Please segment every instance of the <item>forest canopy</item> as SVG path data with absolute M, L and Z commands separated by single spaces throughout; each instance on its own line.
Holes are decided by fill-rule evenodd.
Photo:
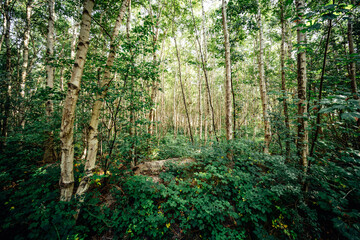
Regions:
M 0 0 L 0 188 L 0 238 L 5 239 L 355 239 L 360 239 L 360 103 L 358 85 L 360 73 L 360 0 L 134 0 Z

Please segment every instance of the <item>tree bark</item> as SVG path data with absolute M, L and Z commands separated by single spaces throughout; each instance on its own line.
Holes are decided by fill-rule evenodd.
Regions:
M 306 64 L 306 54 L 305 50 L 303 46 L 305 43 L 305 33 L 302 31 L 304 22 L 302 18 L 303 18 L 304 8 L 305 8 L 303 0 L 296 0 L 296 9 L 298 17 L 297 26 L 297 41 L 298 45 L 297 62 L 297 70 L 298 92 L 298 100 L 299 98 L 298 107 L 298 139 L 297 143 L 298 153 L 300 160 L 300 164 L 304 167 L 304 171 L 307 172 L 308 162 L 308 135 L 307 124 L 308 126 L 307 117 L 307 106 L 306 91 L 307 87 Z
M 285 5 L 283 0 L 282 0 L 280 4 L 281 16 L 281 60 L 280 58 L 281 64 L 281 81 L 282 85 L 283 103 L 284 118 L 285 126 L 285 137 L 286 161 L 289 161 L 290 155 L 290 131 L 289 116 L 288 112 L 287 95 L 286 83 L 285 70 L 285 52 L 286 54 L 285 45 L 285 32 L 286 30 L 284 13 L 285 9 Z
M 227 140 L 229 140 L 233 139 L 233 118 L 232 113 L 233 115 L 232 109 L 233 105 L 232 104 L 232 100 L 231 67 L 230 50 L 229 35 L 228 30 L 227 23 L 226 4 L 224 0 L 222 0 L 222 20 L 223 26 L 225 53 L 225 110 L 226 136 Z
M 264 53 L 263 32 L 261 14 L 261 9 L 259 4 L 258 9 L 258 15 L 259 37 L 259 57 L 258 61 L 259 69 L 259 77 L 260 93 L 261 97 L 263 114 L 264 128 L 264 135 L 265 133 L 264 140 L 265 142 L 264 153 L 269 153 L 269 147 L 271 140 L 271 139 L 270 121 L 268 111 L 269 113 L 268 100 L 267 91 L 266 86 L 264 68 Z
M 55 6 L 55 0 L 48 0 L 48 10 L 49 14 L 48 23 L 47 48 L 46 55 L 46 61 L 47 83 L 47 87 L 52 91 L 54 84 L 54 76 L 55 70 L 53 66 L 52 67 L 54 56 L 54 34 Z M 56 161 L 56 154 L 54 148 L 54 140 L 53 131 L 46 131 L 47 137 L 45 141 L 45 146 L 43 158 L 43 163 L 48 162 L 52 163 Z M 53 103 L 51 99 L 46 100 L 46 114 L 48 122 L 50 123 L 52 118 L 53 110 Z M 52 97 L 51 93 L 49 96 Z
M 62 119 L 60 136 L 61 144 L 61 175 L 60 184 L 61 192 L 60 201 L 70 201 L 72 196 L 74 184 L 74 174 L 73 170 L 74 152 L 74 146 L 73 141 L 75 113 L 76 105 L 80 89 L 81 82 L 89 44 L 89 37 L 91 25 L 91 15 L 94 5 L 94 0 L 85 0 L 84 2 L 78 45 L 75 58 L 75 62 L 73 66 L 71 78 L 68 85 L 67 95 L 64 104 Z
M 83 196 L 89 187 L 91 178 L 93 174 L 93 171 L 95 168 L 97 152 L 98 152 L 98 130 L 99 118 L 103 101 L 107 94 L 108 88 L 112 80 L 111 75 L 111 69 L 113 65 L 116 55 L 117 45 L 117 39 L 124 16 L 129 4 L 130 0 L 124 0 L 123 2 L 116 21 L 111 38 L 110 46 L 107 60 L 103 77 L 102 77 L 99 88 L 101 89 L 101 92 L 97 94 L 95 102 L 92 109 L 92 113 L 89 126 L 88 137 L 88 152 L 86 160 L 84 172 L 84 176 L 81 181 L 76 193 L 76 197 L 81 201 L 83 201 Z

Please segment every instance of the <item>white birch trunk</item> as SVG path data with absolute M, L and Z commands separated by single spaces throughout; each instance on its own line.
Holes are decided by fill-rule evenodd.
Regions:
M 67 95 L 64 104 L 61 128 L 60 136 L 61 144 L 61 175 L 60 184 L 61 192 L 60 201 L 70 201 L 72 196 L 74 184 L 74 171 L 73 173 L 74 149 L 73 139 L 74 131 L 74 125 L 76 105 L 80 89 L 81 80 L 86 59 L 89 43 L 89 37 L 91 25 L 91 15 L 94 5 L 94 0 L 85 0 L 84 4 L 77 50 L 75 58 L 75 62 L 73 66 L 71 78 L 68 85 Z
M 112 80 L 111 75 L 111 69 L 113 65 L 116 55 L 117 43 L 117 39 L 124 16 L 130 0 L 124 0 L 121 7 L 119 14 L 116 21 L 111 38 L 110 47 L 106 64 L 104 74 L 101 80 L 99 88 L 103 90 L 96 96 L 96 100 L 94 104 L 92 109 L 92 113 L 89 126 L 88 137 L 88 151 L 85 166 L 84 172 L 84 176 L 81 181 L 76 193 L 76 197 L 77 196 L 81 202 L 84 194 L 90 186 L 90 180 L 94 170 L 95 166 L 98 149 L 98 130 L 99 118 L 103 101 L 107 94 L 108 87 Z

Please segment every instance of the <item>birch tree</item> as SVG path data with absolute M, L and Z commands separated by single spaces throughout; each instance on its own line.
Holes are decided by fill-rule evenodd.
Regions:
M 81 200 L 82 200 L 84 194 L 89 187 L 91 178 L 96 162 L 96 158 L 98 150 L 98 132 L 99 118 L 103 101 L 107 94 L 108 88 L 112 80 L 111 69 L 113 66 L 116 55 L 117 46 L 118 42 L 118 37 L 125 13 L 128 7 L 130 0 L 124 0 L 121 7 L 113 29 L 110 42 L 108 55 L 105 68 L 104 73 L 99 86 L 101 90 L 96 96 L 96 100 L 92 108 L 92 112 L 90 121 L 89 125 L 88 138 L 88 148 L 84 172 L 84 175 L 76 192 L 76 196 Z
M 84 1 L 82 18 L 80 26 L 80 31 L 74 65 L 73 65 L 71 78 L 68 83 L 68 88 L 66 98 L 64 102 L 60 136 L 61 144 L 61 173 L 60 186 L 61 192 L 60 201 L 70 201 L 72 196 L 74 185 L 74 174 L 73 170 L 74 158 L 74 145 L 73 140 L 74 136 L 74 125 L 76 105 L 78 98 L 81 85 L 81 81 L 89 45 L 89 39 L 91 24 L 91 15 L 95 2 L 94 0 L 86 0 Z

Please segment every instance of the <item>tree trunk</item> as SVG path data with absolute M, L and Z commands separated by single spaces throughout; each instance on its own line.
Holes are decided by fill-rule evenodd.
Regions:
M 153 15 L 152 11 L 151 0 L 149 0 L 150 14 L 151 19 L 153 26 L 152 24 L 153 38 L 153 47 L 155 50 L 158 38 L 159 32 L 159 19 L 160 19 L 163 6 L 159 8 L 159 11 L 157 15 L 157 21 L 155 24 L 153 21 Z M 153 106 L 150 110 L 149 114 L 149 118 L 150 124 L 149 126 L 148 133 L 152 135 L 153 133 L 154 123 L 153 125 L 155 113 L 155 106 Z M 159 82 L 158 83 L 158 79 L 156 79 L 152 88 L 150 89 L 152 90 L 151 95 L 151 102 L 155 104 L 155 100 L 157 95 Z M 156 51 L 154 51 L 153 54 L 153 63 L 157 65 L 157 58 Z
M 61 192 L 60 201 L 70 201 L 72 196 L 74 184 L 73 162 L 74 158 L 74 146 L 73 141 L 75 113 L 76 105 L 80 89 L 81 80 L 89 44 L 89 37 L 91 25 L 91 15 L 94 5 L 94 0 L 85 0 L 84 3 L 77 50 L 75 58 L 75 62 L 73 66 L 71 78 L 68 85 L 67 95 L 64 104 L 61 127 L 60 138 L 62 146 L 61 147 L 61 175 L 60 184 Z
M 108 88 L 112 80 L 111 75 L 111 69 L 113 65 L 116 55 L 117 44 L 117 39 L 124 16 L 129 4 L 130 0 L 124 0 L 123 2 L 116 21 L 111 38 L 110 47 L 107 60 L 103 77 L 101 80 L 99 88 L 102 91 L 96 96 L 96 100 L 94 104 L 92 109 L 92 113 L 89 126 L 88 137 L 88 152 L 85 165 L 84 175 L 77 190 L 76 195 L 80 201 L 83 201 L 83 196 L 89 187 L 91 178 L 96 162 L 96 158 L 98 150 L 98 130 L 99 118 L 103 101 L 106 97 Z
M 303 46 L 305 43 L 305 33 L 302 32 L 304 23 L 303 19 L 304 5 L 304 0 L 295 0 L 296 8 L 299 19 L 297 23 L 297 41 L 298 45 L 297 62 L 297 70 L 298 92 L 298 100 L 299 98 L 298 107 L 298 140 L 297 144 L 298 152 L 300 159 L 300 163 L 304 168 L 305 171 L 307 171 L 308 163 L 307 157 L 308 153 L 308 144 L 307 115 L 307 109 L 306 90 L 307 86 L 306 65 L 306 54 L 305 50 Z
M 226 4 L 224 0 L 222 0 L 222 16 L 223 30 L 225 42 L 224 41 L 225 51 L 225 70 L 226 68 L 225 75 L 225 110 L 226 136 L 227 140 L 229 140 L 233 139 L 233 119 L 232 113 L 233 115 L 232 109 L 233 105 L 232 104 L 232 96 L 231 71 L 230 50 L 229 35 L 228 30 L 227 23 Z
M 193 12 L 192 5 L 191 1 L 190 0 L 191 11 L 195 32 L 195 37 L 198 44 L 201 58 L 202 68 L 204 73 L 207 90 L 208 94 L 208 98 L 211 111 L 212 121 L 212 125 L 215 137 L 217 137 L 216 138 L 218 142 L 218 138 L 216 133 L 215 120 L 214 110 L 212 100 L 211 95 L 208 78 L 207 65 L 206 47 L 205 45 L 204 48 L 204 52 L 203 52 L 199 38 L 198 32 L 195 19 Z M 203 24 L 204 36 L 204 43 L 206 40 L 205 35 L 206 37 L 205 30 L 204 26 Z M 203 19 L 204 17 L 204 9 L 203 11 Z
M 11 52 L 10 39 L 11 21 L 9 1 L 5 0 L 4 9 L 4 18 L 6 22 L 5 35 L 4 39 L 5 43 L 6 51 L 5 69 L 6 75 L 5 83 L 1 89 L 2 93 L 1 97 L 4 101 L 3 106 L 3 111 L 4 111 L 2 119 L 2 125 L 1 134 L 2 136 L 0 142 L 0 151 L 1 153 L 6 145 L 8 119 L 10 114 L 10 89 L 12 77 L 11 68 Z
M 264 137 L 265 145 L 264 149 L 264 153 L 269 153 L 269 147 L 271 139 L 270 121 L 269 119 L 268 110 L 269 112 L 268 103 L 268 99 L 266 86 L 264 68 L 264 55 L 263 36 L 263 32 L 261 14 L 261 9 L 259 4 L 258 12 L 258 16 L 259 36 L 259 57 L 258 61 L 259 69 L 259 78 L 260 92 L 262 104 L 263 113 L 264 129 L 265 136 Z
M 332 21 L 330 18 L 329 23 L 329 25 L 326 42 L 325 45 L 324 55 L 322 69 L 320 80 L 319 92 L 318 101 L 319 106 L 322 98 L 322 96 L 323 84 L 325 71 L 326 69 L 326 65 L 327 55 L 330 37 L 332 26 Z M 317 113 L 316 124 L 316 128 L 312 144 L 310 150 L 310 154 L 308 155 L 312 156 L 313 154 L 314 149 L 316 141 L 317 141 L 318 135 L 320 131 L 321 115 L 318 111 L 321 109 L 318 109 Z
M 199 119 L 198 117 L 199 124 L 198 122 L 199 128 L 199 139 L 201 143 L 203 130 L 202 107 L 202 84 L 200 72 L 200 66 L 197 66 L 198 83 L 198 103 Z
M 20 86 L 21 90 L 20 94 L 22 98 L 25 98 L 25 88 L 26 84 L 27 72 L 29 57 L 29 47 L 30 33 L 30 29 L 32 10 L 32 0 L 28 0 L 27 4 L 26 5 L 26 25 L 23 40 L 23 60 L 21 77 L 21 81 Z
M 53 66 L 52 67 L 54 56 L 54 31 L 55 9 L 54 11 L 55 5 L 55 0 L 48 0 L 48 10 L 49 14 L 48 23 L 47 48 L 46 55 L 46 61 L 47 83 L 47 87 L 52 91 L 54 84 L 54 76 L 55 70 Z M 47 162 L 52 163 L 56 161 L 56 154 L 54 148 L 54 140 L 53 131 L 49 130 L 45 133 L 48 135 L 45 141 L 45 149 L 43 157 L 43 163 Z M 52 120 L 53 108 L 53 103 L 51 99 L 46 100 L 46 114 L 49 124 Z M 48 95 L 51 97 L 53 94 Z
M 6 14 L 7 14 L 6 12 L 8 7 L 7 6 L 8 4 L 6 0 L 5 1 L 4 6 L 4 10 L 2 11 L 3 17 L 3 31 L 0 41 L 0 53 L 1 51 L 3 42 L 5 38 L 6 34 L 7 24 L 7 19 L 8 21 Z
M 177 57 L 178 61 L 179 77 L 182 94 L 184 106 L 185 108 L 187 118 L 189 133 L 192 144 L 194 142 L 192 132 L 191 126 L 190 119 L 187 107 L 186 99 L 185 96 L 184 89 L 182 81 L 181 64 L 180 55 L 178 49 L 176 38 L 176 36 L 174 36 L 174 38 L 176 50 Z
M 281 81 L 282 85 L 283 103 L 284 118 L 285 126 L 285 136 L 286 160 L 289 161 L 290 155 L 290 131 L 289 116 L 288 112 L 287 95 L 286 85 L 285 70 L 285 27 L 286 29 L 285 23 L 285 19 L 284 15 L 285 7 L 283 0 L 282 0 L 280 4 L 281 9 L 281 63 Z
M 355 99 L 359 99 L 358 93 L 357 92 L 356 73 L 356 64 L 354 60 L 353 61 L 355 52 L 354 50 L 353 35 L 353 15 L 351 14 L 348 20 L 348 30 L 347 34 L 348 40 L 349 49 L 350 59 L 352 59 L 352 60 L 349 65 L 350 70 L 349 73 L 351 81 L 351 87 L 352 93 Z M 352 3 L 355 7 L 355 0 L 352 0 Z

